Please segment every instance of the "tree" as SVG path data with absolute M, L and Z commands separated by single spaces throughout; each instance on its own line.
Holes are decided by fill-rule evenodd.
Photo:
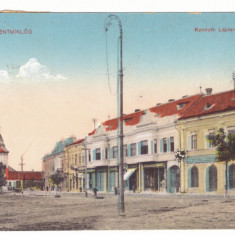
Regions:
M 63 183 L 64 178 L 62 174 L 58 169 L 56 172 L 57 173 L 52 174 L 54 175 L 49 176 L 49 179 L 52 185 L 56 185 L 56 197 L 57 195 L 57 190 L 58 186 L 62 181 Z
M 0 187 L 2 192 L 2 186 L 5 186 L 7 182 L 6 183 L 5 173 L 5 169 L 6 167 L 1 161 L 0 166 Z
M 235 134 L 231 134 L 231 133 L 227 135 L 226 134 L 223 128 L 220 128 L 216 134 L 212 134 L 207 136 L 207 139 L 210 144 L 214 147 L 216 147 L 216 162 L 224 162 L 226 166 L 225 177 L 226 181 L 225 190 L 225 197 L 227 197 L 228 193 L 228 179 L 227 175 L 228 171 L 228 165 L 229 161 L 234 160 L 235 160 Z

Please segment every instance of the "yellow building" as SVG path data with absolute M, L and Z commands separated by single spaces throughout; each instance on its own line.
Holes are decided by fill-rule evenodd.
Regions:
M 84 190 L 84 175 L 85 157 L 85 153 L 83 143 L 83 139 L 77 141 L 72 144 L 65 146 L 65 172 L 67 176 L 66 183 L 66 188 L 68 192 L 83 192 Z
M 226 133 L 235 133 L 235 95 L 234 91 L 230 91 L 216 94 L 211 94 L 210 89 L 206 95 L 202 96 L 197 103 L 192 106 L 192 108 L 181 117 L 178 122 L 178 131 L 180 140 L 178 148 L 186 150 L 186 155 L 184 160 L 181 165 L 181 192 L 192 193 L 210 193 L 223 194 L 224 192 L 226 182 L 225 173 L 225 163 L 219 162 L 215 162 L 216 158 L 216 153 L 214 148 L 207 141 L 206 136 L 217 132 L 220 128 L 224 128 Z M 229 193 L 235 193 L 235 162 L 230 162 L 227 175 L 229 184 Z

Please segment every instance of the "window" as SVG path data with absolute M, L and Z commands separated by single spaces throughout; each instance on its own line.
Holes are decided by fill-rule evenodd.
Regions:
M 96 160 L 100 160 L 101 159 L 101 155 L 100 148 L 99 148 L 97 149 L 96 150 Z
M 144 154 L 148 154 L 148 142 L 146 139 L 145 141 L 141 141 L 141 155 Z
M 192 166 L 191 175 L 191 186 L 194 187 L 198 187 L 199 186 L 198 181 L 198 169 L 195 165 L 193 168 Z
M 155 138 L 154 143 L 154 153 L 157 153 L 157 140 Z
M 197 149 L 197 135 L 192 135 L 191 138 L 191 149 Z
M 88 155 L 89 161 L 91 161 L 91 154 L 89 150 Z
M 81 154 L 79 154 L 79 163 L 81 163 Z
M 105 148 L 105 159 L 108 159 L 108 148 Z
M 85 160 L 85 156 L 83 154 L 82 159 L 83 164 Z
M 187 103 L 180 103 L 178 104 L 177 105 L 177 110 L 180 110 L 184 108 L 186 104 Z
M 113 148 L 113 158 L 117 158 L 118 156 L 118 148 L 119 147 L 115 146 Z
M 163 138 L 163 152 L 167 152 L 167 138 Z
M 77 154 L 75 154 L 75 164 L 77 164 Z
M 174 152 L 174 137 L 170 137 L 170 151 L 173 152 Z
M 124 157 L 127 157 L 128 156 L 127 149 L 127 145 L 124 145 L 123 148 Z
M 213 131 L 209 131 L 208 137 L 209 136 L 211 136 L 215 134 L 215 132 Z M 208 148 L 212 148 L 213 147 L 211 143 L 207 140 L 208 144 L 207 145 Z
M 134 144 L 131 144 L 131 156 L 136 156 L 136 143 L 132 143 Z

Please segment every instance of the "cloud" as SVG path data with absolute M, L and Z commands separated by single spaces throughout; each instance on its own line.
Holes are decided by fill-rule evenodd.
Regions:
M 0 82 L 7 83 L 11 82 L 10 81 L 10 77 L 7 71 L 1 70 L 0 71 Z
M 19 71 L 16 77 L 17 80 L 30 81 L 40 82 L 41 81 L 59 81 L 67 79 L 67 78 L 59 74 L 58 74 L 55 76 L 50 74 L 48 69 L 47 66 L 43 65 L 38 62 L 36 58 L 31 58 L 27 63 L 19 68 Z
M 0 83 L 20 82 L 35 82 L 54 81 L 59 81 L 66 80 L 67 78 L 59 74 L 55 75 L 50 74 L 49 70 L 48 70 L 47 66 L 40 64 L 36 58 L 31 58 L 27 63 L 19 67 L 19 72 L 15 75 L 10 74 L 9 72 L 4 70 L 0 70 Z

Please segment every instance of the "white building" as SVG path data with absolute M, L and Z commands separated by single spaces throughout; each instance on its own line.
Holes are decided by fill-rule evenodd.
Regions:
M 176 161 L 174 152 L 179 145 L 178 140 L 178 132 L 176 124 L 178 118 L 190 108 L 202 95 L 195 95 L 190 97 L 185 97 L 179 100 L 169 100 L 169 102 L 164 104 L 159 104 L 147 110 L 136 110 L 136 112 L 128 115 L 124 115 L 123 119 L 124 131 L 124 160 L 125 172 L 124 179 L 126 183 L 126 190 L 131 190 L 135 189 L 140 192 L 144 191 L 169 192 L 179 192 L 180 188 L 180 172 L 178 162 Z M 88 178 L 87 186 L 90 188 L 96 187 L 99 191 L 110 192 L 114 191 L 115 187 L 118 187 L 118 142 L 117 138 L 118 124 L 118 119 L 112 119 L 104 122 L 90 134 L 86 140 L 87 148 L 89 149 L 87 158 Z

